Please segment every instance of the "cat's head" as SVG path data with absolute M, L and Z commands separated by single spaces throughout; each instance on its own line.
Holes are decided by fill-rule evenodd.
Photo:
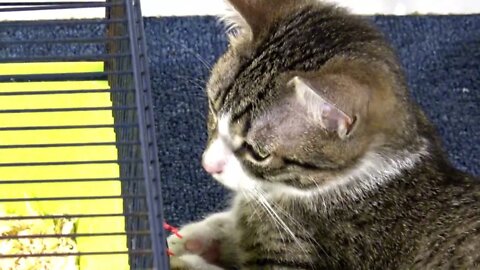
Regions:
M 331 184 L 339 180 L 338 176 L 359 166 L 372 152 L 382 149 L 401 149 L 413 141 L 416 128 L 404 83 L 393 53 L 377 30 L 361 19 L 349 15 L 340 9 L 313 1 L 265 0 L 229 0 L 234 12 L 225 20 L 233 24 L 234 33 L 230 35 L 230 46 L 214 67 L 207 89 L 209 104 L 208 128 L 209 142 L 203 157 L 203 166 L 215 178 L 228 187 L 235 190 L 251 188 L 257 184 L 274 188 L 287 187 L 297 190 L 306 190 Z

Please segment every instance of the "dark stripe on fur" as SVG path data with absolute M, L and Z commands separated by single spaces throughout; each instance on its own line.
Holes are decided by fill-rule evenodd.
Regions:
M 269 34 L 267 39 L 257 47 L 251 59 L 246 61 L 239 70 L 236 82 L 225 93 L 223 99 L 224 107 L 233 108 L 232 115 L 232 121 L 237 120 L 254 111 L 260 111 L 268 105 L 263 101 L 268 100 L 278 91 L 271 91 L 277 86 L 274 80 L 278 74 L 293 71 L 314 71 L 319 69 L 323 64 L 334 56 L 353 53 L 363 53 L 362 49 L 365 42 L 378 41 L 383 44 L 382 38 L 369 24 L 361 22 L 356 18 L 345 17 L 339 9 L 331 7 L 310 7 L 298 11 L 288 18 L 273 25 L 270 30 L 275 33 Z M 308 36 L 309 40 L 301 39 Z

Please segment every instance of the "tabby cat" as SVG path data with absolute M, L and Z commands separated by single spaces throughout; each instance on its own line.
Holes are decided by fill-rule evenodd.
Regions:
M 349 14 L 341 8 L 311 0 L 229 0 L 233 11 L 224 19 L 232 27 L 228 51 L 217 61 L 207 87 L 209 105 L 208 126 L 209 142 L 203 157 L 203 166 L 215 179 L 236 193 L 229 211 L 214 214 L 201 221 L 187 225 L 181 229 L 182 239 L 170 236 L 168 243 L 175 256 L 171 257 L 171 268 L 176 269 L 480 269 L 480 186 L 475 178 L 455 169 L 448 163 L 435 129 L 418 106 L 412 101 L 401 69 L 394 53 L 379 31 L 361 18 Z

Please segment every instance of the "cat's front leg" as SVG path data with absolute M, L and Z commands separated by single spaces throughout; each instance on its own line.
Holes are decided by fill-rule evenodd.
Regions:
M 181 228 L 179 233 L 183 238 L 179 238 L 174 235 L 167 238 L 169 248 L 173 252 L 175 259 L 171 260 L 172 264 L 183 264 L 179 260 L 188 265 L 196 264 L 201 265 L 207 263 L 213 267 L 208 269 L 214 269 L 215 265 L 226 265 L 230 266 L 235 264 L 236 253 L 234 249 L 235 244 L 234 233 L 234 220 L 231 212 L 223 212 L 214 214 L 201 221 L 189 224 Z M 179 267 L 176 269 L 204 269 L 202 268 L 183 268 Z

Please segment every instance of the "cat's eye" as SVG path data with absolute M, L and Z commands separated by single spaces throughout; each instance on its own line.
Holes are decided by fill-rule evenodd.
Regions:
M 254 147 L 250 144 L 246 142 L 244 142 L 243 147 L 246 151 L 246 154 L 254 161 L 260 163 L 268 162 L 271 156 L 271 154 L 265 150 L 258 147 Z

